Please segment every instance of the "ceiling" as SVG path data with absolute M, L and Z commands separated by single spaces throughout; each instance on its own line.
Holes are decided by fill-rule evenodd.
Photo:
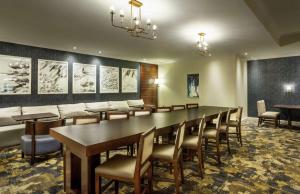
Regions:
M 238 0 L 191 0 L 187 1 L 179 0 L 140 0 L 144 3 L 143 10 L 143 16 L 150 19 L 159 26 L 159 38 L 155 41 L 133 38 L 123 31 L 112 27 L 110 23 L 109 7 L 113 4 L 116 9 L 122 9 L 128 13 L 128 0 L 53 0 L 49 1 L 33 0 L 2 0 L 0 8 L 0 41 L 12 42 L 74 52 L 73 47 L 77 47 L 76 52 L 94 55 L 99 55 L 97 51 L 101 50 L 103 56 L 158 64 L 179 63 L 195 63 L 204 58 L 196 50 L 195 45 L 198 32 L 206 32 L 208 42 L 212 49 L 213 57 L 242 53 L 247 52 L 252 59 L 269 58 L 275 57 L 300 55 L 300 43 L 296 41 L 290 42 L 281 47 L 277 40 L 284 35 L 300 31 L 300 25 L 295 16 L 284 18 L 280 17 L 283 13 L 278 10 L 279 2 L 284 5 L 281 9 L 289 9 L 294 6 L 287 6 L 285 2 L 292 2 L 292 0 L 258 0 L 254 2 L 263 1 L 267 2 L 264 9 L 270 9 L 269 13 L 271 19 L 263 23 L 254 8 L 244 1 Z M 276 31 L 264 25 L 270 21 L 278 24 Z M 271 1 L 276 2 L 278 6 L 270 6 Z M 281 14 L 277 16 L 277 12 Z

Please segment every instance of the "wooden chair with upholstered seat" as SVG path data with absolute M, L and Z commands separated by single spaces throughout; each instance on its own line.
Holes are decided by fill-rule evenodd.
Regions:
M 126 182 L 130 182 L 134 184 L 134 193 L 136 194 L 145 193 L 146 190 L 142 191 L 141 185 L 143 176 L 144 178 L 147 173 L 148 183 L 148 189 L 149 193 L 152 193 L 152 165 L 150 159 L 153 149 L 153 142 L 155 130 L 155 127 L 150 130 L 142 134 L 140 138 L 139 147 L 138 152 L 136 157 L 133 157 L 121 155 L 116 155 L 109 159 L 105 162 L 97 167 L 96 166 L 95 173 L 95 188 L 96 194 L 102 193 L 102 178 L 114 180 L 115 184 L 115 193 L 118 193 L 118 187 L 119 181 Z
M 121 112 L 115 111 L 113 112 L 108 112 L 107 115 L 107 119 L 110 120 L 128 119 L 129 119 L 129 112 Z M 127 148 L 123 147 L 119 148 L 122 149 L 127 149 L 127 154 L 129 153 L 129 149 L 130 151 L 131 156 L 133 156 L 134 149 L 134 145 L 129 145 L 127 146 L 125 147 Z M 109 156 L 109 151 L 107 151 L 106 153 L 106 157 L 108 160 Z
M 156 161 L 167 162 L 165 163 L 172 164 L 174 171 L 174 176 L 176 188 L 176 193 L 180 193 L 180 180 L 181 178 L 181 183 L 184 183 L 183 167 L 182 150 L 182 145 L 184 137 L 185 127 L 185 121 L 178 126 L 175 142 L 175 144 L 154 144 L 154 148 L 153 150 L 152 157 L 151 157 L 153 162 Z
M 186 108 L 185 105 L 172 105 L 172 111 L 183 110 Z
M 134 110 L 133 112 L 133 116 L 142 116 L 151 115 L 152 114 L 152 110 L 148 109 L 144 109 L 142 110 Z
M 226 141 L 228 153 L 231 153 L 230 149 L 229 134 L 229 127 L 231 127 L 230 123 L 230 119 L 231 115 L 234 111 L 235 110 L 229 109 L 227 112 L 226 116 L 226 120 L 223 124 L 221 120 L 220 133 L 220 143 L 222 143 L 222 140 L 223 136 Z
M 197 121 L 199 127 L 197 135 L 185 135 L 182 145 L 183 149 L 191 150 L 195 152 L 197 155 L 198 161 L 199 171 L 201 178 L 203 178 L 204 170 L 204 159 L 202 147 L 203 142 L 202 141 L 203 137 L 203 133 L 205 126 L 205 115 L 203 115 L 203 117 Z
M 204 130 L 203 137 L 205 140 L 205 146 L 206 150 L 207 148 L 208 143 L 214 143 L 216 147 L 217 160 L 219 164 L 220 162 L 221 164 L 220 155 L 220 130 L 222 114 L 221 111 L 218 115 L 216 122 L 216 127 L 214 128 L 209 128 Z M 213 140 L 213 142 L 209 142 L 209 140 Z
M 279 112 L 267 111 L 266 108 L 265 101 L 263 100 L 259 100 L 261 101 L 257 101 L 258 119 L 258 126 L 264 122 L 273 122 L 276 129 L 280 124 L 280 114 Z
M 61 119 L 62 120 L 48 121 L 26 121 L 25 128 L 25 133 L 26 134 L 21 137 L 21 142 L 22 158 L 24 158 L 24 155 L 30 155 L 30 163 L 32 166 L 35 162 L 36 155 L 37 156 L 45 155 L 59 151 L 62 153 L 62 146 L 60 142 L 59 142 L 49 135 L 50 128 L 59 127 L 65 125 L 65 120 Z
M 232 127 L 233 127 L 237 130 L 234 132 L 229 131 L 228 134 L 230 135 L 234 134 L 240 143 L 241 147 L 242 145 L 242 140 L 241 129 L 241 125 L 242 115 L 243 107 L 239 106 L 237 111 L 235 120 L 232 120 L 229 118 L 228 124 L 227 124 L 229 128 Z
M 199 104 L 197 103 L 189 103 L 187 104 L 186 105 L 187 110 L 188 109 L 199 108 Z
M 156 110 L 157 113 L 166 112 L 171 112 L 172 111 L 172 107 L 168 106 L 163 106 L 161 107 L 157 107 Z
M 89 115 L 87 116 L 77 116 L 73 117 L 73 124 L 76 125 L 82 125 L 86 124 L 99 123 L 101 119 L 100 118 L 98 115 Z

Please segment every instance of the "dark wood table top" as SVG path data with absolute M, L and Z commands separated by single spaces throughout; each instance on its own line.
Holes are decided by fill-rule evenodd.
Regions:
M 275 108 L 286 109 L 300 109 L 300 105 L 291 105 L 280 104 L 272 106 Z
M 110 108 L 92 108 L 90 109 L 85 109 L 85 111 L 95 113 L 106 112 L 111 111 L 115 111 L 118 109 Z
M 12 116 L 13 119 L 17 121 L 35 120 L 39 119 L 52 118 L 58 117 L 58 115 L 51 113 L 39 113 L 35 114 L 31 114 L 21 115 Z
M 73 144 L 78 144 L 79 147 L 92 148 L 100 147 L 101 143 L 102 145 L 109 142 L 113 142 L 119 140 L 123 138 L 130 138 L 139 135 L 144 132 L 156 126 L 157 131 L 158 130 L 174 126 L 184 121 L 192 121 L 202 117 L 205 114 L 208 119 L 212 119 L 216 117 L 219 112 L 225 112 L 229 109 L 225 107 L 216 107 L 202 106 L 197 109 L 190 109 L 171 112 L 163 113 L 155 113 L 149 116 L 133 117 L 129 119 L 102 121 L 98 124 L 79 125 L 75 125 L 53 128 L 50 130 L 50 134 L 59 141 L 66 144 L 69 143 Z

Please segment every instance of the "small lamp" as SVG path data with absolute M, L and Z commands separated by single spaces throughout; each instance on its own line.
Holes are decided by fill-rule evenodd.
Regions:
M 157 77 L 154 81 L 154 84 L 158 86 L 158 88 L 161 83 L 161 80 L 158 78 Z

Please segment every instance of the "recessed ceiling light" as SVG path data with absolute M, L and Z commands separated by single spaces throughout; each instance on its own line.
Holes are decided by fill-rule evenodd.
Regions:
M 145 57 L 143 60 L 146 61 Z
M 213 55 L 210 53 L 207 55 L 210 57 Z
M 243 54 L 246 56 L 248 56 L 248 53 L 246 52 Z
M 75 46 L 73 46 L 73 50 L 77 50 L 77 47 Z
M 102 51 L 98 51 L 98 54 L 102 54 Z

